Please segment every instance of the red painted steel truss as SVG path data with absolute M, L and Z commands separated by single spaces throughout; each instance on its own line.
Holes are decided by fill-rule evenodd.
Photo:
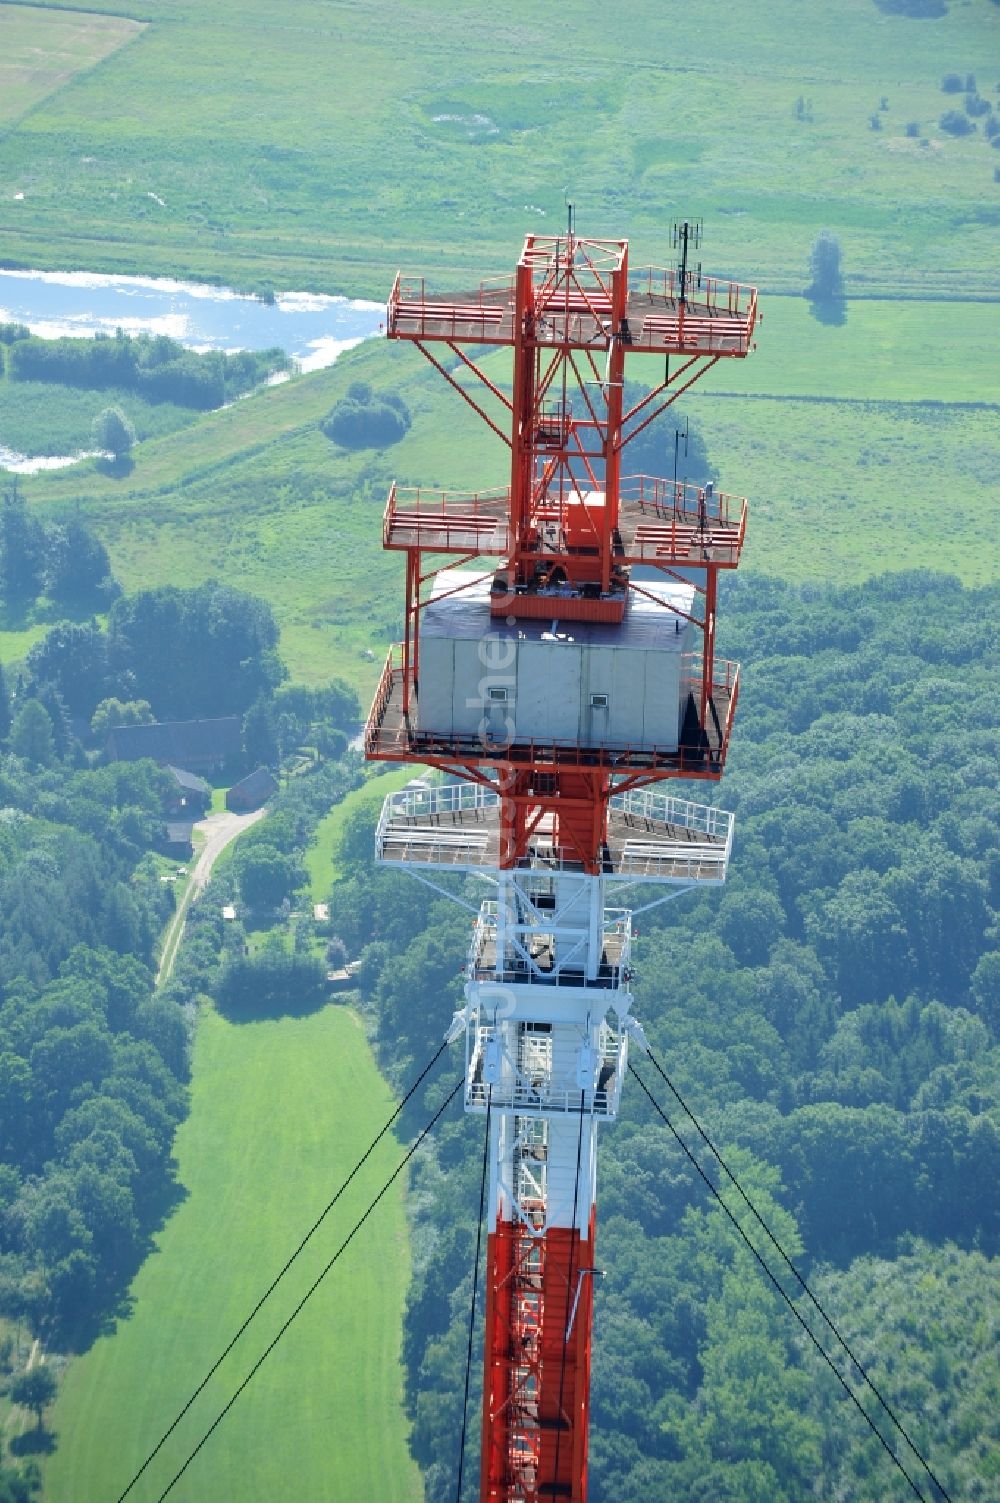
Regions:
M 757 314 L 756 292 L 735 284 L 651 267 L 630 274 L 626 241 L 528 235 L 515 274 L 460 293 L 432 294 L 421 279 L 396 279 L 388 305 L 388 336 L 414 343 L 510 449 L 510 484 L 498 490 L 464 495 L 391 489 L 383 523 L 383 545 L 406 553 L 405 641 L 389 657 L 366 730 L 366 754 L 372 758 L 476 769 L 531 806 L 510 813 L 507 826 L 516 833 L 531 824 L 533 810 L 552 813 L 571 838 L 559 844 L 565 856 L 599 871 L 608 796 L 621 779 L 719 778 L 725 761 L 739 688 L 735 666 L 716 663 L 715 628 L 718 572 L 738 566 L 746 529 L 746 501 L 705 487 L 622 472 L 628 443 L 719 359 L 745 356 L 751 346 Z M 642 564 L 667 579 L 695 584 L 695 608 L 686 616 L 702 634 L 701 668 L 688 683 L 693 709 L 678 748 L 660 752 L 582 745 L 545 746 L 516 739 L 504 749 L 425 733 L 419 724 L 420 622 L 434 576 L 444 563 L 476 565 L 475 580 L 490 580 L 490 614 L 508 622 L 523 618 L 620 622 L 630 592 L 663 603 L 632 576 Z M 662 379 L 630 407 L 624 401 L 624 365 L 632 355 L 663 359 Z M 585 837 L 569 783 L 587 766 L 606 773 L 592 793 L 601 810 Z M 483 344 L 513 349 L 513 374 L 509 391 L 462 348 Z M 437 343 L 458 359 L 464 382 L 432 352 Z M 510 863 L 525 852 L 520 836 L 507 846 Z
M 483 493 L 390 490 L 383 525 L 383 546 L 406 554 L 405 636 L 389 655 L 365 729 L 365 753 L 370 759 L 424 763 L 500 792 L 502 868 L 526 859 L 532 836 L 547 818 L 562 864 L 595 875 L 605 869 L 610 795 L 672 777 L 719 778 L 725 761 L 739 690 L 738 669 L 715 659 L 718 571 L 737 568 L 745 538 L 747 502 L 706 487 L 625 472 L 628 444 L 714 364 L 750 352 L 757 316 L 756 291 L 685 270 L 629 269 L 627 241 L 578 238 L 528 235 L 515 274 L 463 291 L 435 294 L 419 279 L 397 277 L 388 303 L 387 337 L 412 342 L 510 450 L 510 484 Z M 538 742 L 516 735 L 504 745 L 428 732 L 420 724 L 420 627 L 432 580 L 444 562 L 476 565 L 476 578 L 490 580 L 490 613 L 509 625 L 527 617 L 619 623 L 633 594 L 651 593 L 633 572 L 641 566 L 695 587 L 691 613 L 651 592 L 656 604 L 684 615 L 701 633 L 702 651 L 690 681 L 679 745 L 668 749 Z M 550 1225 L 540 1237 L 518 1220 L 498 1221 L 489 1236 L 481 1503 L 540 1503 L 544 1499 L 586 1500 L 594 1216 L 586 1240 L 570 1229 Z M 625 364 L 634 356 L 663 362 L 651 391 L 630 405 L 625 401 Z M 514 351 L 510 387 L 466 350 L 486 345 Z
M 519 1223 L 499 1222 L 490 1238 L 487 1253 L 487 1291 L 481 1503 L 535 1503 L 558 1498 L 584 1503 L 586 1492 L 594 1228 L 592 1219 L 588 1241 L 569 1229 L 552 1228 L 539 1238 Z

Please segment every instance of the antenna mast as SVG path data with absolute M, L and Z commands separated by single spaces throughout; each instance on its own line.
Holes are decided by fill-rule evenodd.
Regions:
M 428 765 L 446 775 L 441 787 L 415 786 L 387 798 L 377 831 L 377 858 L 431 882 L 437 869 L 487 878 L 493 891 L 478 909 L 467 961 L 465 1003 L 451 1030 L 466 1039 L 465 1109 L 491 1116 L 481 1503 L 585 1502 L 595 1253 L 597 1128 L 617 1116 L 632 1019 L 632 912 L 609 901 L 638 883 L 663 889 L 645 908 L 695 886 L 723 882 L 731 853 L 732 815 L 655 790 L 667 778 L 718 780 L 725 762 L 739 691 L 739 669 L 714 657 L 717 575 L 738 565 L 746 528 L 746 501 L 676 479 L 621 474 L 627 443 L 720 359 L 745 357 L 751 347 L 758 306 L 755 290 L 690 273 L 687 254 L 700 243 L 700 223 L 675 226 L 680 268 L 629 270 L 627 241 L 579 238 L 568 197 L 566 238 L 528 235 L 513 276 L 460 292 L 429 294 L 422 279 L 396 278 L 387 307 L 387 337 L 413 342 L 510 450 L 510 485 L 490 492 L 451 494 L 389 490 L 383 544 L 406 555 L 405 636 L 385 665 L 365 732 L 367 758 Z M 626 357 L 664 356 L 663 380 L 629 409 L 623 396 Z M 509 392 L 462 349 L 487 345 L 513 350 L 513 382 Z M 432 351 L 442 343 L 480 383 L 481 394 L 457 382 Z M 655 571 L 653 582 L 634 577 L 639 564 Z

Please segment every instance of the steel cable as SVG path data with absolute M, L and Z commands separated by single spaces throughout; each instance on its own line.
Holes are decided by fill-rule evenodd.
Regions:
M 127 1497 L 216 1372 L 332 1210 L 336 1205 L 376 1148 L 395 1123 L 410 1100 L 449 1046 L 444 1042 L 413 1083 L 392 1114 L 294 1250 L 188 1399 L 118 1497 L 115 1503 L 123 1503 Z
M 867 1424 L 920 1503 L 928 1503 L 926 1498 L 860 1401 L 760 1253 L 750 1240 L 740 1223 L 679 1133 L 671 1120 L 655 1100 L 642 1078 L 630 1062 L 628 1069 L 639 1084 L 654 1110 L 668 1128 L 681 1149 L 709 1190 L 768 1279 Z M 948 1494 L 932 1475 L 932 1480 L 944 1498 L 948 1499 Z
M 831 1317 L 827 1313 L 776 1237 L 746 1194 L 736 1177 L 650 1049 L 646 1049 L 649 1059 L 744 1202 L 800 1286 L 864 1381 L 947 1503 L 951 1503 L 950 1496 L 894 1411 L 875 1384 Z

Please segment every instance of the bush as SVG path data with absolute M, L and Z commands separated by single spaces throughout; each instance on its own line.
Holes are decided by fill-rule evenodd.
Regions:
M 95 418 L 92 430 L 92 437 L 95 447 L 104 452 L 109 452 L 117 460 L 129 454 L 136 440 L 135 430 L 131 422 L 119 407 L 107 407 Z
M 353 382 L 343 400 L 336 405 L 321 423 L 321 429 L 328 438 L 347 449 L 384 448 L 397 442 L 404 437 L 411 424 L 410 413 L 404 401 L 395 393 L 374 393 L 366 383 Z
M 977 128 L 968 118 L 964 112 L 957 110 L 952 110 L 944 113 L 941 117 L 939 123 L 942 130 L 954 136 L 963 136 L 973 131 Z
M 164 335 L 128 335 L 119 330 L 113 338 L 101 333 L 91 338 L 64 337 L 53 340 L 38 339 L 17 325 L 6 325 L 1 327 L 14 332 L 3 341 L 12 345 L 9 369 L 14 380 L 52 381 L 87 388 L 113 388 L 137 392 L 150 402 L 169 402 L 198 410 L 211 410 L 257 386 L 275 371 L 289 369 L 291 362 L 280 349 L 226 353 L 219 351 L 194 352 Z

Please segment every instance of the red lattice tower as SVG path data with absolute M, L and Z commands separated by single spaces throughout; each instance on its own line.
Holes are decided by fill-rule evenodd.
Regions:
M 653 790 L 669 778 L 719 779 L 725 761 L 739 689 L 738 668 L 715 660 L 717 572 L 738 566 L 746 529 L 746 503 L 714 489 L 647 475 L 622 476 L 626 446 L 717 361 L 749 353 L 757 315 L 756 292 L 687 269 L 691 227 L 683 225 L 680 268 L 629 273 L 627 241 L 529 235 L 513 277 L 454 294 L 431 294 L 421 280 L 396 279 L 388 305 L 388 336 L 414 344 L 510 450 L 510 485 L 468 494 L 389 491 L 383 545 L 406 553 L 405 636 L 386 663 L 365 733 L 368 758 L 425 764 L 449 776 L 440 787 L 421 783 L 387 800 L 378 830 L 377 858 L 429 879 L 429 868 L 471 872 L 491 880 L 496 894 L 479 909 L 467 967 L 466 1004 L 453 1029 L 466 1033 L 466 1110 L 492 1116 L 481 1498 L 486 1503 L 586 1498 L 597 1123 L 616 1116 L 631 1030 L 631 913 L 604 904 L 612 890 L 640 882 L 676 889 L 724 880 L 733 836 L 731 815 Z M 651 391 L 630 406 L 625 402 L 625 361 L 640 355 L 661 366 Z M 513 349 L 511 386 L 483 368 L 483 346 Z

